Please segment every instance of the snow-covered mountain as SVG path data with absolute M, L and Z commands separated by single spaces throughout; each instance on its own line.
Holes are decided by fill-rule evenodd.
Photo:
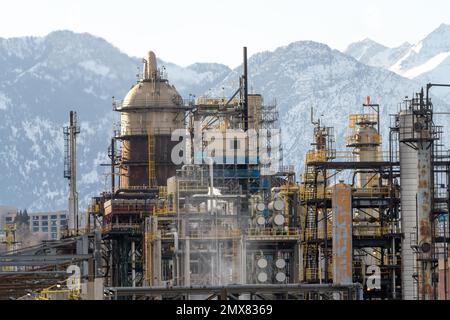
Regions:
M 401 58 L 411 49 L 412 45 L 407 42 L 398 47 L 394 48 L 389 48 L 378 43 L 370 39 L 367 38 L 361 41 L 351 44 L 344 52 L 344 53 L 353 57 L 359 61 L 367 65 L 376 67 L 380 67 L 388 69 L 393 65 Z
M 63 140 L 62 127 L 67 124 L 68 111 L 76 109 L 81 130 L 78 141 L 80 206 L 85 207 L 92 196 L 105 189 L 108 183 L 107 168 L 99 165 L 108 162 L 107 151 L 114 124 L 118 119 L 118 115 L 111 111 L 111 96 L 121 99 L 135 82 L 137 69 L 141 64 L 141 59 L 128 56 L 102 39 L 88 34 L 78 34 L 67 31 L 58 31 L 41 38 L 0 39 L 0 160 L 3 164 L 0 168 L 0 204 L 7 204 L 31 210 L 53 210 L 67 208 L 67 184 L 63 177 Z M 311 139 L 310 108 L 314 106 L 316 117 L 320 117 L 325 125 L 335 127 L 337 146 L 342 148 L 349 113 L 358 112 L 367 95 L 372 96 L 372 100 L 381 103 L 383 135 L 387 136 L 389 116 L 397 110 L 397 104 L 404 97 L 420 89 L 420 83 L 403 77 L 388 70 L 360 62 L 350 56 L 316 42 L 302 41 L 279 48 L 272 52 L 267 51 L 256 54 L 249 59 L 249 82 L 250 92 L 263 93 L 266 103 L 277 101 L 284 138 L 285 164 L 294 164 L 300 169 Z M 231 70 L 224 65 L 208 63 L 197 63 L 185 68 L 159 60 L 159 66 L 165 66 L 169 79 L 184 97 L 206 93 L 221 95 L 237 88 L 240 69 Z M 370 58 L 371 54 L 360 51 L 357 56 Z M 373 53 L 384 49 L 373 45 Z M 440 101 L 435 100 L 438 108 L 443 106 Z
M 182 96 L 187 98 L 190 95 L 198 96 L 208 91 L 225 77 L 231 70 L 228 66 L 217 63 L 197 63 L 184 67 L 178 65 L 173 63 L 164 61 L 157 57 L 158 68 L 164 68 L 167 75 L 171 83 L 176 84 L 176 89 Z M 140 64 L 136 64 L 137 68 L 141 68 Z M 136 59 L 136 61 L 140 61 L 143 59 Z M 137 73 L 138 69 L 135 69 L 135 73 Z
M 441 24 L 442 25 L 413 47 L 394 65 L 390 67 L 390 70 L 410 79 L 414 79 L 420 77 L 422 78 L 427 75 L 431 76 L 434 71 L 441 71 L 445 67 L 449 72 L 450 60 L 450 25 Z
M 103 40 L 86 34 L 76 34 L 69 32 L 54 32 L 43 38 L 21 38 L 0 40 L 0 96 L 2 100 L 0 131 L 1 137 L 0 160 L 3 164 L 0 169 L 1 183 L 0 199 L 2 203 L 13 204 L 23 208 L 38 209 L 60 209 L 66 206 L 66 182 L 62 179 L 63 161 L 63 141 L 62 128 L 66 121 L 69 110 L 77 110 L 82 133 L 79 138 L 79 183 L 83 194 L 97 190 L 103 178 L 99 174 L 98 165 L 106 160 L 105 152 L 112 129 L 113 117 L 110 106 L 112 94 L 124 94 L 133 80 L 134 61 Z
M 450 25 L 442 24 L 417 44 L 413 45 L 406 43 L 397 48 L 388 48 L 368 39 L 350 45 L 345 52 L 359 61 L 368 65 L 382 67 L 409 79 L 413 79 L 421 83 L 435 82 L 436 83 L 450 83 Z M 450 95 L 448 91 L 438 91 L 435 93 L 444 99 L 449 99 Z
M 187 97 L 190 93 L 197 96 L 208 91 L 216 84 L 224 78 L 231 70 L 230 68 L 224 65 L 215 63 L 196 63 L 184 68 L 172 63 L 167 63 L 159 60 L 159 64 L 163 64 L 167 68 L 169 78 L 172 83 L 176 84 L 177 90 L 181 93 L 183 97 Z

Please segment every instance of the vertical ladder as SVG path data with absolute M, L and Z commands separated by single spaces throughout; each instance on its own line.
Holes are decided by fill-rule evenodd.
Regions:
M 304 252 L 304 261 L 305 281 L 314 283 L 318 281 L 319 277 L 318 271 L 319 263 L 318 243 L 313 241 L 317 241 L 317 234 L 318 230 L 317 219 L 318 212 L 316 203 L 312 204 L 308 204 L 306 210 L 307 210 L 306 215 L 304 239 L 305 243 Z M 315 170 L 312 166 L 306 165 L 305 176 L 305 200 L 317 200 L 317 180 L 316 176 L 317 174 Z
M 155 187 L 156 185 L 155 161 L 155 148 L 156 150 L 155 142 L 155 138 L 150 129 L 148 132 L 148 169 L 149 187 Z

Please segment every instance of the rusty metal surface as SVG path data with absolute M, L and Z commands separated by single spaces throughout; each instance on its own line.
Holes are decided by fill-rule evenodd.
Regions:
M 448 258 L 446 259 L 440 259 L 438 265 L 439 278 L 438 287 L 438 300 L 450 300 L 450 259 Z
M 337 184 L 332 188 L 333 192 L 332 200 L 333 216 L 333 282 L 336 284 L 350 284 L 353 282 L 352 277 L 352 262 L 353 258 L 352 237 L 352 209 L 351 188 L 349 185 L 341 184 Z
M 122 145 L 121 183 L 121 187 L 125 188 L 135 186 L 149 186 L 149 175 L 148 170 L 149 166 L 148 141 L 147 137 L 137 136 L 124 141 Z M 167 184 L 167 179 L 175 175 L 177 167 L 171 160 L 171 154 L 173 147 L 179 142 L 171 141 L 170 135 L 155 135 L 155 152 L 154 156 L 157 185 L 162 186 Z
M 420 265 L 419 274 L 419 293 L 420 299 L 427 300 L 434 299 L 432 275 L 432 260 L 433 256 L 432 243 L 431 210 L 432 206 L 431 185 L 431 150 L 424 145 L 419 147 L 418 152 L 418 178 L 417 201 L 417 213 L 418 233 L 417 242 L 419 253 L 418 257 Z

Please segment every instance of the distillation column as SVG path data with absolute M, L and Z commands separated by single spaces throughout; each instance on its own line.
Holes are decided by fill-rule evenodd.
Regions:
M 431 162 L 433 146 L 432 141 L 432 128 L 430 118 L 431 114 L 423 111 L 427 111 L 423 105 L 423 95 L 419 100 L 413 99 L 407 110 L 401 111 L 398 117 L 400 148 L 400 175 L 401 183 L 402 231 L 404 235 L 402 243 L 402 291 L 404 300 L 424 299 L 423 300 L 433 299 L 432 256 L 432 236 L 431 220 L 432 198 L 432 167 Z
M 143 186 L 154 187 L 167 185 L 167 179 L 175 175 L 177 167 L 171 160 L 171 153 L 173 148 L 178 142 L 171 141 L 171 135 L 174 130 L 184 128 L 184 108 L 182 99 L 174 86 L 169 84 L 163 72 L 157 69 L 156 58 L 155 54 L 150 51 L 144 61 L 144 72 L 143 77 L 128 93 L 119 107 L 116 106 L 116 110 L 121 112 L 121 130 L 119 139 L 123 140 L 122 145 L 122 160 L 120 166 L 120 188 Z
M 354 130 L 347 140 L 347 147 L 353 147 L 353 154 L 357 156 L 357 161 L 369 163 L 376 162 L 381 160 L 381 136 L 379 132 L 379 105 L 370 103 L 371 98 L 367 96 L 367 101 L 363 106 L 363 114 L 350 115 L 350 128 Z M 378 236 L 380 230 L 380 214 L 377 209 L 369 208 L 362 210 L 355 210 L 353 220 L 354 224 L 355 234 L 366 236 Z M 369 197 L 376 192 L 378 193 L 380 188 L 380 175 L 374 170 L 366 169 L 357 171 L 356 180 L 357 191 Z M 378 266 L 381 262 L 381 253 L 374 248 L 368 247 L 363 249 L 365 251 L 364 257 L 360 257 L 357 263 L 361 264 L 363 276 L 367 266 Z M 368 255 L 367 251 L 371 252 Z
M 371 108 L 375 109 L 376 113 L 367 113 L 351 115 L 350 128 L 355 128 L 356 130 L 348 137 L 347 146 L 354 148 L 352 153 L 356 155 L 359 162 L 376 162 L 381 160 L 380 154 L 381 142 L 381 136 L 378 129 L 379 123 L 379 106 L 375 104 L 369 104 L 370 100 L 363 107 L 367 109 Z M 378 174 L 372 170 L 364 170 L 357 173 L 357 188 L 370 193 L 371 190 L 380 186 Z M 363 223 L 360 225 L 370 226 L 370 220 L 379 218 L 378 213 L 371 209 L 359 213 L 358 220 Z

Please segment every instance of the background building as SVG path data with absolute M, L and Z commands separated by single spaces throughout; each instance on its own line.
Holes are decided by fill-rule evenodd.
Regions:
M 14 219 L 18 211 L 19 210 L 15 207 L 11 206 L 0 206 L 0 232 L 3 231 L 4 224 L 6 223 L 10 223 L 14 222 Z
M 42 236 L 47 236 L 49 240 L 55 240 L 60 239 L 61 235 L 61 229 L 67 226 L 67 211 L 58 211 L 56 212 L 47 212 L 29 213 L 30 219 L 30 230 L 32 233 L 36 233 Z

